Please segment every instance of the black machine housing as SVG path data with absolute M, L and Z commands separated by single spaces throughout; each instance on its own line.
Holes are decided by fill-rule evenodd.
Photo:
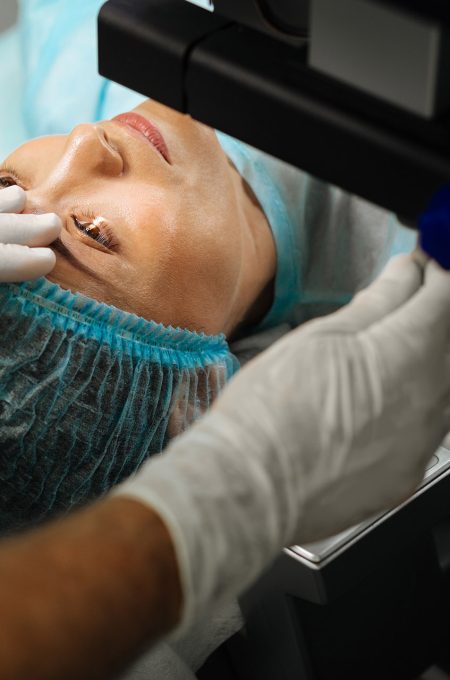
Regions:
M 204 9 L 187 0 L 108 0 L 99 14 L 99 71 L 104 76 L 177 109 L 345 189 L 393 211 L 412 225 L 434 192 L 450 179 L 450 115 L 446 113 L 426 119 L 315 70 L 309 64 L 309 4 L 298 0 L 205 0 Z M 421 489 L 404 505 L 319 546 L 289 547 L 241 600 L 247 626 L 221 650 L 221 668 L 227 667 L 227 677 L 264 680 L 405 680 L 416 677 L 440 655 L 448 635 L 450 540 L 450 451 L 444 447 L 436 453 Z M 385 6 L 443 26 L 446 32 L 450 26 L 450 3 L 446 0 L 372 0 Z M 222 673 L 214 663 L 201 677 L 222 678 Z

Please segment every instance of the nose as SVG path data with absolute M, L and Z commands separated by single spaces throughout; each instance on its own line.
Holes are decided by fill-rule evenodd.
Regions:
M 89 175 L 119 176 L 123 171 L 123 160 L 120 153 L 102 127 L 97 124 L 80 124 L 73 129 L 67 139 L 64 156 L 66 168 L 73 170 L 75 174 L 81 173 L 85 177 Z
M 48 156 L 44 157 L 31 185 L 27 189 L 27 201 L 24 213 L 58 212 L 65 210 L 74 197 L 83 195 L 89 185 L 97 185 L 98 181 L 120 176 L 124 170 L 124 160 L 119 149 L 100 124 L 81 124 L 74 128 L 68 136 L 55 136 L 50 146 Z

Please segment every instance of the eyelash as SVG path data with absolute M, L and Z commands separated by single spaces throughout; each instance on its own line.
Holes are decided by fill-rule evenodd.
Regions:
M 88 211 L 83 214 L 83 219 L 81 219 L 74 214 L 71 214 L 71 218 L 76 228 L 82 233 L 91 238 L 108 249 L 112 249 L 117 245 L 110 230 L 105 225 L 101 228 L 95 224 L 96 217 L 92 212 Z M 14 185 L 23 186 L 18 180 L 15 171 L 11 168 L 3 167 L 0 172 L 6 173 L 0 177 L 0 188 L 7 188 Z M 92 229 L 88 230 L 90 226 Z
M 84 234 L 110 250 L 114 248 L 117 245 L 110 230 L 104 225 L 100 228 L 95 222 L 97 218 L 94 214 L 88 211 L 84 214 L 83 219 L 78 218 L 76 215 L 72 214 L 71 217 L 76 228 Z

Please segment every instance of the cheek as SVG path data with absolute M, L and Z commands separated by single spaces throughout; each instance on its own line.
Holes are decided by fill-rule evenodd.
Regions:
M 199 233 L 198 226 L 190 228 L 186 221 L 183 228 L 166 232 L 158 231 L 158 237 L 153 233 L 151 240 L 144 241 L 142 247 L 135 252 L 133 262 L 120 283 L 127 306 L 140 315 L 160 323 L 213 333 L 222 331 L 232 303 L 238 273 L 237 260 L 233 246 L 221 247 L 219 238 Z
M 200 234 L 197 224 L 190 235 L 188 230 L 179 238 L 168 262 L 166 274 L 172 290 L 176 295 L 178 306 L 184 305 L 189 312 L 190 318 L 195 320 L 198 326 L 205 328 L 208 321 L 215 326 L 212 332 L 224 331 L 224 321 L 229 315 L 233 302 L 240 275 L 242 262 L 239 244 L 229 239 L 225 229 L 215 229 L 217 225 L 208 225 Z
M 125 290 L 122 290 L 121 277 L 117 275 L 117 272 L 110 270 L 103 265 L 98 267 L 98 263 L 93 263 L 92 268 L 96 271 L 102 271 L 104 277 L 104 281 L 99 281 L 92 279 L 69 264 L 57 252 L 56 257 L 56 264 L 54 268 L 46 278 L 51 281 L 60 285 L 62 288 L 70 290 L 75 293 L 79 293 L 103 302 L 117 306 L 120 308 L 124 303 L 126 299 Z
M 201 293 L 203 298 L 214 296 L 221 305 L 227 306 L 229 298 L 233 293 L 236 280 L 239 276 L 242 262 L 242 216 L 240 206 L 236 198 L 233 187 L 226 172 L 220 168 L 208 173 L 208 181 L 198 181 L 194 189 L 184 196 L 184 201 L 179 216 L 176 241 L 174 245 L 172 267 L 178 269 L 183 280 L 189 282 L 191 287 Z

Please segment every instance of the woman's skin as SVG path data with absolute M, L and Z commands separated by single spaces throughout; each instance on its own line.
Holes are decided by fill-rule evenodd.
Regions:
M 56 245 L 57 265 L 48 278 L 73 291 L 77 291 L 155 321 L 213 334 L 220 332 L 230 335 L 241 324 L 257 322 L 270 306 L 276 259 L 273 238 L 263 211 L 249 188 L 225 155 L 213 130 L 156 102 L 146 101 L 135 110 L 156 125 L 163 135 L 169 154 L 168 161 L 139 133 L 116 121 L 78 125 L 70 134 L 35 139 L 15 150 L 6 160 L 0 174 L 4 186 L 18 182 L 28 193 L 26 212 L 57 212 L 64 224 L 60 243 Z

